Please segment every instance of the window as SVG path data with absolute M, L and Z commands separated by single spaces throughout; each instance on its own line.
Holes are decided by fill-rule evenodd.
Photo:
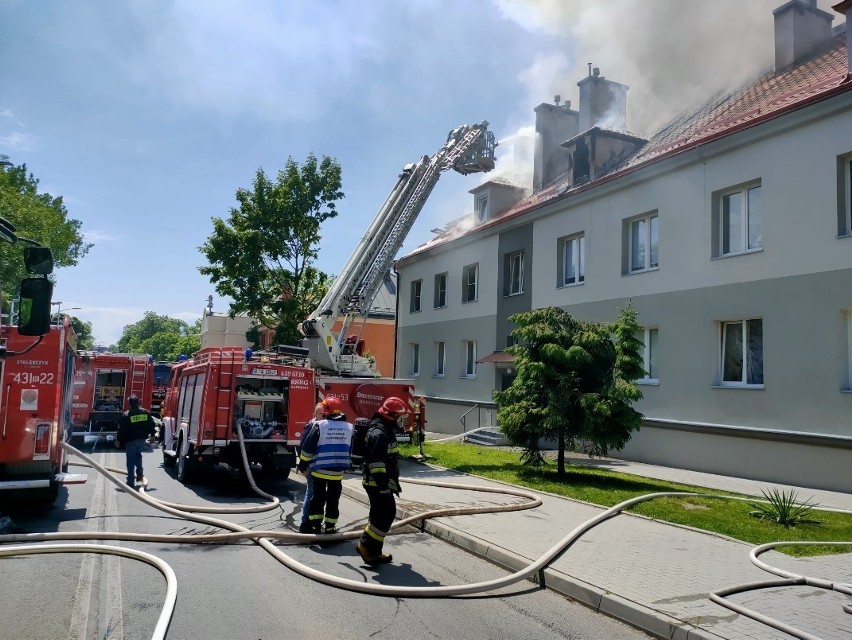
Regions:
M 469 340 L 463 342 L 463 347 L 465 354 L 465 368 L 462 376 L 470 378 L 476 377 L 476 341 Z
M 422 311 L 421 309 L 422 280 L 416 280 L 411 282 L 411 289 L 410 312 L 413 313 Z
M 645 375 L 637 381 L 651 384 L 659 382 L 657 364 L 658 328 L 646 328 L 636 335 L 637 339 L 643 343 L 643 367 L 645 371 Z
M 419 344 L 415 343 L 411 343 L 411 376 L 419 376 L 420 370 L 420 353 Z
M 762 213 L 761 186 L 759 184 L 730 191 L 722 192 L 716 208 L 717 218 L 716 224 L 717 232 L 714 255 L 718 257 L 745 253 L 762 249 Z
M 462 303 L 477 301 L 478 297 L 477 281 L 478 279 L 478 263 L 466 266 L 463 268 L 462 285 Z
M 578 234 L 570 237 L 560 238 L 558 242 L 560 250 L 558 261 L 559 276 L 557 283 L 559 287 L 584 283 L 585 271 L 585 238 L 584 234 Z
M 505 260 L 505 267 L 504 274 L 505 278 L 504 285 L 504 296 L 517 295 L 523 293 L 524 271 L 524 251 L 518 251 L 506 255 Z
M 434 304 L 434 308 L 442 308 L 447 306 L 447 272 L 435 275 Z
M 847 236 L 852 235 L 852 154 L 847 156 L 838 158 L 838 235 L 843 236 Z
M 658 215 L 654 213 L 627 220 L 629 226 L 628 273 L 640 272 L 658 268 L 659 264 L 658 251 Z
M 481 195 L 476 200 L 476 214 L 478 222 L 483 222 L 487 221 L 488 217 L 489 209 L 489 200 L 488 195 Z
M 742 386 L 753 385 L 763 385 L 764 381 L 763 372 L 763 334 L 762 319 L 752 319 L 740 321 L 721 323 L 721 377 L 722 385 Z
M 446 357 L 445 348 L 445 342 L 436 342 L 436 364 L 435 375 L 442 378 L 445 374 L 445 355 Z

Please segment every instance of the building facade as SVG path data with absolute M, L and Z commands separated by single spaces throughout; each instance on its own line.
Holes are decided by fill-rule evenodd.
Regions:
M 509 315 L 536 308 L 556 305 L 585 320 L 611 321 L 629 300 L 637 310 L 643 334 L 646 375 L 642 380 L 644 425 L 618 456 L 640 461 L 806 486 L 852 491 L 852 313 L 852 87 L 846 25 L 831 30 L 833 16 L 802 0 L 791 0 L 775 10 L 776 70 L 711 100 L 697 110 L 681 116 L 647 141 L 625 131 L 626 87 L 594 72 L 580 82 L 579 112 L 559 104 L 536 107 L 537 141 L 533 185 L 512 188 L 495 180 L 474 189 L 474 227 L 463 234 L 440 236 L 399 260 L 398 375 L 414 377 L 428 403 L 430 430 L 452 433 L 497 422 L 492 393 L 512 382 L 512 359 L 503 351 L 511 341 Z M 844 14 L 849 1 L 834 6 Z

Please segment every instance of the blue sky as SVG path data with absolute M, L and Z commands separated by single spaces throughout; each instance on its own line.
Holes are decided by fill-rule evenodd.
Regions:
M 258 166 L 274 176 L 290 155 L 300 163 L 310 153 L 335 157 L 342 166 L 344 198 L 337 218 L 324 224 L 319 267 L 333 275 L 342 267 L 405 164 L 436 151 L 454 126 L 488 120 L 502 144 L 498 171 L 513 172 L 512 140 L 531 131 L 534 107 L 558 94 L 577 103 L 577 83 L 592 61 L 605 76 L 629 85 L 628 129 L 648 135 L 679 107 L 746 75 L 771 67 L 773 0 L 662 0 L 587 2 L 564 0 L 244 0 L 178 0 L 107 2 L 96 0 L 0 0 L 0 151 L 17 164 L 25 161 L 47 192 L 62 196 L 93 248 L 77 267 L 58 270 L 54 300 L 91 324 L 97 341 L 108 344 L 117 340 L 124 325 L 138 321 L 147 310 L 192 321 L 200 317 L 208 295 L 214 294 L 214 311 L 227 311 L 227 302 L 197 270 L 205 261 L 197 249 L 211 232 L 211 217 L 227 217 L 238 187 L 248 187 Z M 471 190 L 481 178 L 445 174 L 402 248 L 405 253 L 431 237 L 429 230 L 472 210 Z

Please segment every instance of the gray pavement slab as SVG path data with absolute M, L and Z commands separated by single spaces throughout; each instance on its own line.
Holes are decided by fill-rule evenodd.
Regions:
M 777 578 L 753 565 L 748 558 L 752 546 L 732 539 L 631 514 L 620 514 L 587 532 L 543 573 L 544 585 L 660 637 L 689 640 L 765 640 L 794 637 L 721 606 L 710 599 L 710 592 L 741 584 Z M 433 534 L 514 571 L 530 565 L 579 524 L 603 512 L 601 507 L 534 491 L 544 503 L 535 510 L 438 518 L 425 522 L 425 528 Z M 852 639 L 852 617 L 841 608 L 852 599 L 830 590 L 806 586 L 785 586 L 733 595 L 730 600 L 825 640 Z M 510 503 L 519 500 L 510 496 L 406 484 L 397 506 L 401 517 L 439 507 Z M 762 561 L 800 574 L 825 578 L 841 583 L 852 583 L 852 553 L 801 559 L 770 551 L 761 556 Z M 407 477 L 466 484 L 502 487 L 503 483 L 407 461 L 401 464 L 403 479 Z M 761 495 L 749 481 L 729 480 L 740 488 L 702 484 L 688 471 L 644 468 L 645 473 L 617 469 L 651 477 L 650 472 L 678 475 L 678 482 Z M 358 476 L 344 479 L 345 494 L 366 503 Z M 843 509 L 843 494 L 827 496 Z M 723 476 L 715 484 L 725 484 Z

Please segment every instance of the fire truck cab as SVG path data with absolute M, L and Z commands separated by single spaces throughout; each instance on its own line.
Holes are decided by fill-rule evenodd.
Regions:
M 303 425 L 312 418 L 316 392 L 314 374 L 299 349 L 287 354 L 272 353 L 258 354 L 236 347 L 208 347 L 196 352 L 192 358 L 174 364 L 162 411 L 164 438 L 163 449 L 164 467 L 177 467 L 177 479 L 184 483 L 198 470 L 211 468 L 221 462 L 234 469 L 243 470 L 240 440 L 241 435 L 249 463 L 260 465 L 266 477 L 286 478 L 296 462 L 296 450 Z

